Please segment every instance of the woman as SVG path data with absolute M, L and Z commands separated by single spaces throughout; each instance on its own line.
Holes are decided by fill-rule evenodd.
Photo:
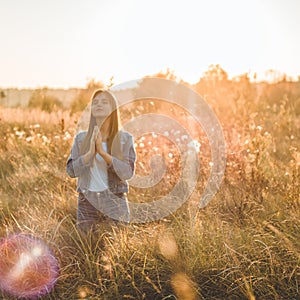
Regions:
M 119 112 L 115 96 L 108 90 L 99 89 L 95 91 L 92 97 L 90 118 L 88 131 L 81 132 L 76 135 L 69 158 L 68 158 L 66 170 L 70 177 L 74 178 L 78 177 L 77 188 L 79 194 L 78 199 L 77 224 L 80 230 L 86 231 L 93 228 L 96 224 L 102 221 L 108 221 L 108 217 L 119 221 L 130 222 L 130 213 L 126 194 L 128 191 L 128 185 L 127 180 L 133 176 L 135 167 L 136 153 L 134 147 L 133 137 L 127 132 L 120 130 Z

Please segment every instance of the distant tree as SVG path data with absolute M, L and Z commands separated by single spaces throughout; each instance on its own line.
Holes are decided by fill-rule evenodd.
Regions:
M 86 89 L 90 90 L 92 89 L 103 88 L 104 86 L 103 82 L 99 81 L 97 81 L 93 78 L 89 79 L 86 85 Z
M 34 91 L 30 99 L 29 100 L 28 107 L 31 108 L 39 108 L 44 111 L 50 112 L 59 108 L 63 108 L 62 102 L 57 98 L 53 96 L 47 95 L 47 88 L 45 88 L 41 90 L 39 89 Z
M 218 64 L 214 65 L 209 66 L 207 71 L 205 71 L 203 75 L 200 79 L 198 83 L 195 84 L 195 87 L 198 92 L 202 95 L 209 95 L 215 99 L 216 101 L 219 97 L 223 97 L 227 90 L 231 88 L 230 85 L 231 81 L 229 79 L 228 81 L 228 76 L 227 72 L 223 69 L 222 70 L 221 66 Z
M 149 76 L 145 76 L 146 78 L 149 77 L 154 77 L 152 76 L 156 77 L 170 80 L 176 81 L 180 80 L 178 76 L 176 75 L 174 70 L 172 70 L 169 68 L 167 68 L 166 71 L 161 71 L 153 75 Z
M 79 111 L 83 111 L 89 102 L 92 95 L 95 90 L 99 88 L 105 88 L 105 86 L 101 81 L 97 81 L 93 78 L 91 79 L 90 79 L 86 85 L 86 88 L 80 91 L 79 95 L 72 101 L 71 106 L 71 113 L 75 113 Z
M 3 104 L 2 101 L 6 96 L 5 92 L 2 90 L 0 92 L 0 104 Z
M 203 77 L 202 78 L 203 80 L 216 83 L 217 82 L 224 82 L 228 81 L 228 76 L 227 72 L 223 69 L 221 67 L 219 64 L 213 65 L 213 64 L 209 66 L 207 71 L 205 72 Z
M 265 72 L 265 74 L 266 80 L 270 83 L 286 82 L 286 76 L 287 78 L 286 74 L 276 70 L 270 69 Z

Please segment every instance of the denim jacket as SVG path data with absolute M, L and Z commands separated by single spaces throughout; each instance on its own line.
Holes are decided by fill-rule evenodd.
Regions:
M 132 135 L 124 131 L 119 131 L 120 136 L 121 150 L 123 157 L 119 159 L 113 156 L 112 158 L 112 162 L 107 168 L 109 189 L 113 194 L 128 193 L 128 184 L 127 180 L 131 178 L 134 175 L 135 167 L 136 154 Z M 86 194 L 88 190 L 90 182 L 90 168 L 92 163 L 92 159 L 87 165 L 83 163 L 82 155 L 80 157 L 80 147 L 87 133 L 86 130 L 77 134 L 74 140 L 70 155 L 67 161 L 66 171 L 71 178 L 78 178 L 77 185 L 77 191 Z

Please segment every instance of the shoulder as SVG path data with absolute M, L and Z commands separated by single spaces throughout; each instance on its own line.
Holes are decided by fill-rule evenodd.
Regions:
M 129 133 L 129 132 L 122 130 L 120 130 L 119 133 L 120 141 L 121 143 L 125 143 L 129 141 L 133 141 L 133 137 L 132 134 Z
M 120 137 L 127 138 L 132 138 L 133 137 L 132 134 L 127 131 L 124 130 L 120 130 L 119 133 Z
M 81 142 L 83 141 L 87 134 L 87 131 L 80 131 L 76 134 L 75 139 L 75 141 L 80 143 Z

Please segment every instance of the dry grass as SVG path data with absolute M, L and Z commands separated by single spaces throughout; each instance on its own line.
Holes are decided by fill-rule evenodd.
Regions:
M 54 289 L 43 299 L 268 299 L 300 299 L 300 234 L 299 163 L 299 110 L 299 83 L 294 84 L 295 93 L 274 101 L 265 94 L 258 102 L 256 93 L 248 90 L 241 82 L 229 86 L 231 94 L 227 94 L 227 101 L 221 103 L 217 95 L 212 96 L 205 85 L 194 87 L 207 97 L 222 122 L 227 145 L 227 169 L 220 191 L 206 208 L 198 211 L 196 204 L 207 177 L 209 154 L 200 131 L 202 163 L 201 176 L 196 190 L 189 201 L 175 213 L 161 221 L 148 224 L 132 224 L 126 227 L 114 227 L 85 238 L 80 235 L 75 227 L 76 207 L 75 181 L 65 175 L 65 162 L 70 149 L 78 115 L 71 116 L 67 110 L 48 113 L 35 110 L 0 108 L 0 194 L 0 237 L 15 233 L 30 233 L 46 241 L 54 252 L 60 264 L 60 276 Z M 130 199 L 137 202 L 144 198 L 159 197 L 169 189 L 174 178 L 170 177 L 151 193 L 131 188 Z M 148 152 L 153 148 L 153 144 L 137 144 L 140 173 L 145 169 Z M 169 169 L 175 170 L 181 165 L 169 156 Z M 237 91 L 244 91 L 243 96 L 236 97 Z M 232 108 L 224 113 L 224 104 Z M 11 299 L 7 296 L 0 293 L 3 299 Z M 158 146 L 163 147 L 164 142 L 160 141 Z

